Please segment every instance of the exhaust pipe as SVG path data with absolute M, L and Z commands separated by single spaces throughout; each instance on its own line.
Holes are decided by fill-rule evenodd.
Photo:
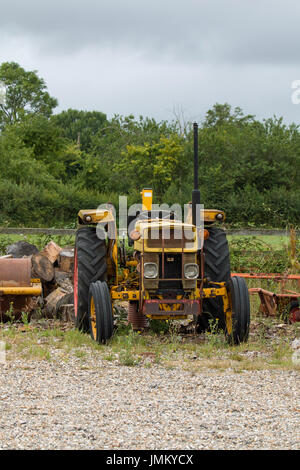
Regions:
M 192 192 L 192 224 L 196 226 L 199 221 L 200 215 L 200 197 L 199 182 L 198 171 L 199 167 L 198 146 L 198 124 L 194 122 L 193 126 L 194 138 L 194 188 Z

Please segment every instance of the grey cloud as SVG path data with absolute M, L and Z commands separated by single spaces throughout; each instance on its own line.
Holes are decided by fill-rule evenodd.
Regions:
M 80 109 L 98 109 L 111 116 L 115 113 L 122 114 L 148 115 L 160 119 L 172 119 L 175 106 L 183 109 L 187 118 L 201 120 L 209 108 L 216 102 L 228 102 L 233 106 L 240 106 L 246 113 L 255 114 L 259 118 L 282 114 L 286 120 L 299 122 L 299 107 L 291 103 L 291 82 L 300 78 L 298 44 L 300 40 L 300 30 L 298 23 L 300 16 L 300 0 L 114 0 L 86 0 L 81 3 L 76 0 L 22 0 L 2 2 L 0 10 L 0 61 L 16 61 L 29 70 L 36 69 L 45 80 L 51 95 L 57 97 L 60 105 L 57 111 L 70 107 Z
M 36 1 L 32 0 L 22 1 L 12 0 L 1 7 L 0 32 L 17 36 L 25 35 L 39 45 L 40 53 L 67 54 L 76 53 L 91 46 L 100 48 L 134 50 L 146 58 L 173 61 L 217 63 L 223 62 L 236 63 L 297 63 L 298 57 L 300 3 L 296 0 L 156 0 L 150 2 L 145 0 L 86 0 L 82 2 L 71 0 Z

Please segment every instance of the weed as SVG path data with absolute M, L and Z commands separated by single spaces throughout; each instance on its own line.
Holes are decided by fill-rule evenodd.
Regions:
M 205 338 L 206 340 L 211 346 L 216 347 L 223 347 L 225 342 L 224 340 L 224 336 L 223 332 L 222 334 L 218 325 L 219 320 L 217 319 L 209 319 L 209 330 L 205 332 Z
M 169 324 L 169 329 L 170 339 L 171 343 L 175 345 L 179 343 L 181 340 L 182 339 L 180 335 L 179 334 L 180 325 L 179 324 L 177 321 L 171 321 Z
M 80 349 L 76 350 L 75 349 L 74 354 L 75 356 L 80 359 L 85 360 L 87 359 L 87 355 L 86 351 L 84 351 Z
M 240 238 L 236 237 L 232 238 L 229 243 L 230 247 L 230 262 L 232 271 L 239 272 L 247 272 L 251 271 L 258 272 L 285 272 L 290 266 L 290 260 L 288 255 L 286 245 L 276 249 L 264 241 L 261 237 L 251 236 L 245 236 Z
M 8 317 L 11 324 L 14 323 L 15 319 L 14 309 L 13 304 L 13 302 L 10 302 L 10 304 L 9 311 L 8 309 L 5 313 L 5 315 Z
M 108 354 L 103 356 L 103 359 L 110 362 L 113 362 L 115 359 L 116 358 L 114 354 L 110 353 Z
M 133 354 L 130 349 L 124 349 L 126 350 L 121 350 L 119 354 L 119 361 L 120 365 L 129 366 L 134 366 L 138 365 L 141 360 L 141 358 Z
M 21 316 L 21 320 L 24 325 L 28 325 L 29 323 L 29 316 L 27 312 L 22 312 Z
M 150 319 L 149 321 L 150 331 L 158 335 L 158 334 L 163 335 L 168 333 L 170 328 L 170 322 L 167 320 L 156 320 Z

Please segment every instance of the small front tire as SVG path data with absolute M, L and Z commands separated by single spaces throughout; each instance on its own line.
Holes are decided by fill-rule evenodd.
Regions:
M 228 292 L 230 300 L 232 313 L 231 316 L 226 317 L 226 324 L 225 335 L 228 343 L 232 345 L 237 345 L 248 340 L 250 324 L 250 302 L 248 289 L 245 280 L 242 278 L 235 276 L 228 282 Z
M 88 310 L 90 330 L 90 334 L 93 340 L 97 341 L 100 344 L 105 343 L 112 337 L 113 331 L 113 317 L 111 300 L 109 290 L 106 282 L 98 281 L 90 285 L 89 294 Z

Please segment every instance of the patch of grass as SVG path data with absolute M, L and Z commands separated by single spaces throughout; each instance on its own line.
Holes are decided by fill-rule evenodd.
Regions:
M 78 358 L 82 360 L 86 360 L 88 357 L 87 352 L 81 349 L 78 349 L 74 351 L 74 355 Z
M 32 344 L 26 348 L 22 348 L 22 354 L 23 358 L 41 360 L 45 360 L 50 361 L 51 357 L 51 354 L 48 348 L 39 346 L 34 344 Z
M 263 235 L 251 236 L 247 237 L 240 235 L 228 235 L 227 237 L 229 242 L 243 240 L 248 237 L 251 240 L 255 239 L 256 240 L 273 248 L 274 249 L 278 249 L 287 248 L 289 243 L 289 234 L 288 232 L 286 236 L 272 235 Z
M 103 347 L 104 346 L 100 345 L 94 341 L 92 339 L 89 335 L 85 334 L 80 331 L 74 329 L 66 332 L 65 333 L 63 337 L 63 341 L 66 346 L 70 349 L 78 348 L 81 347 L 86 346 L 91 347 L 97 349 L 102 349 Z
M 292 362 L 292 353 L 291 342 L 300 335 L 300 324 L 288 325 L 281 324 L 278 320 L 253 314 L 252 319 L 249 339 L 247 343 L 232 347 L 228 345 L 223 334 L 212 323 L 211 331 L 200 335 L 191 333 L 187 334 L 180 333 L 179 323 L 169 326 L 169 331 L 161 335 L 148 330 L 140 333 L 134 331 L 130 328 L 126 330 L 116 330 L 111 340 L 105 345 L 100 345 L 93 341 L 88 334 L 84 334 L 74 329 L 65 330 L 65 326 L 58 321 L 52 324 L 46 321 L 25 325 L 21 323 L 0 325 L 0 340 L 6 341 L 7 356 L 8 360 L 18 357 L 34 360 L 55 361 L 58 356 L 60 360 L 68 361 L 72 356 L 79 358 L 87 367 L 93 356 L 125 366 L 132 367 L 137 365 L 149 368 L 159 365 L 168 368 L 181 368 L 192 373 L 197 373 L 204 369 L 210 368 L 221 371 L 229 369 L 238 373 L 245 370 L 280 369 L 299 370 L 299 366 Z M 61 350 L 60 354 L 51 353 L 57 349 Z
M 109 354 L 105 354 L 103 357 L 104 360 L 111 362 L 115 360 L 116 359 L 116 355 L 110 352 Z
M 138 355 L 133 354 L 131 350 L 129 349 L 124 349 L 119 352 L 119 361 L 120 365 L 132 367 L 137 365 L 140 363 L 141 359 Z

